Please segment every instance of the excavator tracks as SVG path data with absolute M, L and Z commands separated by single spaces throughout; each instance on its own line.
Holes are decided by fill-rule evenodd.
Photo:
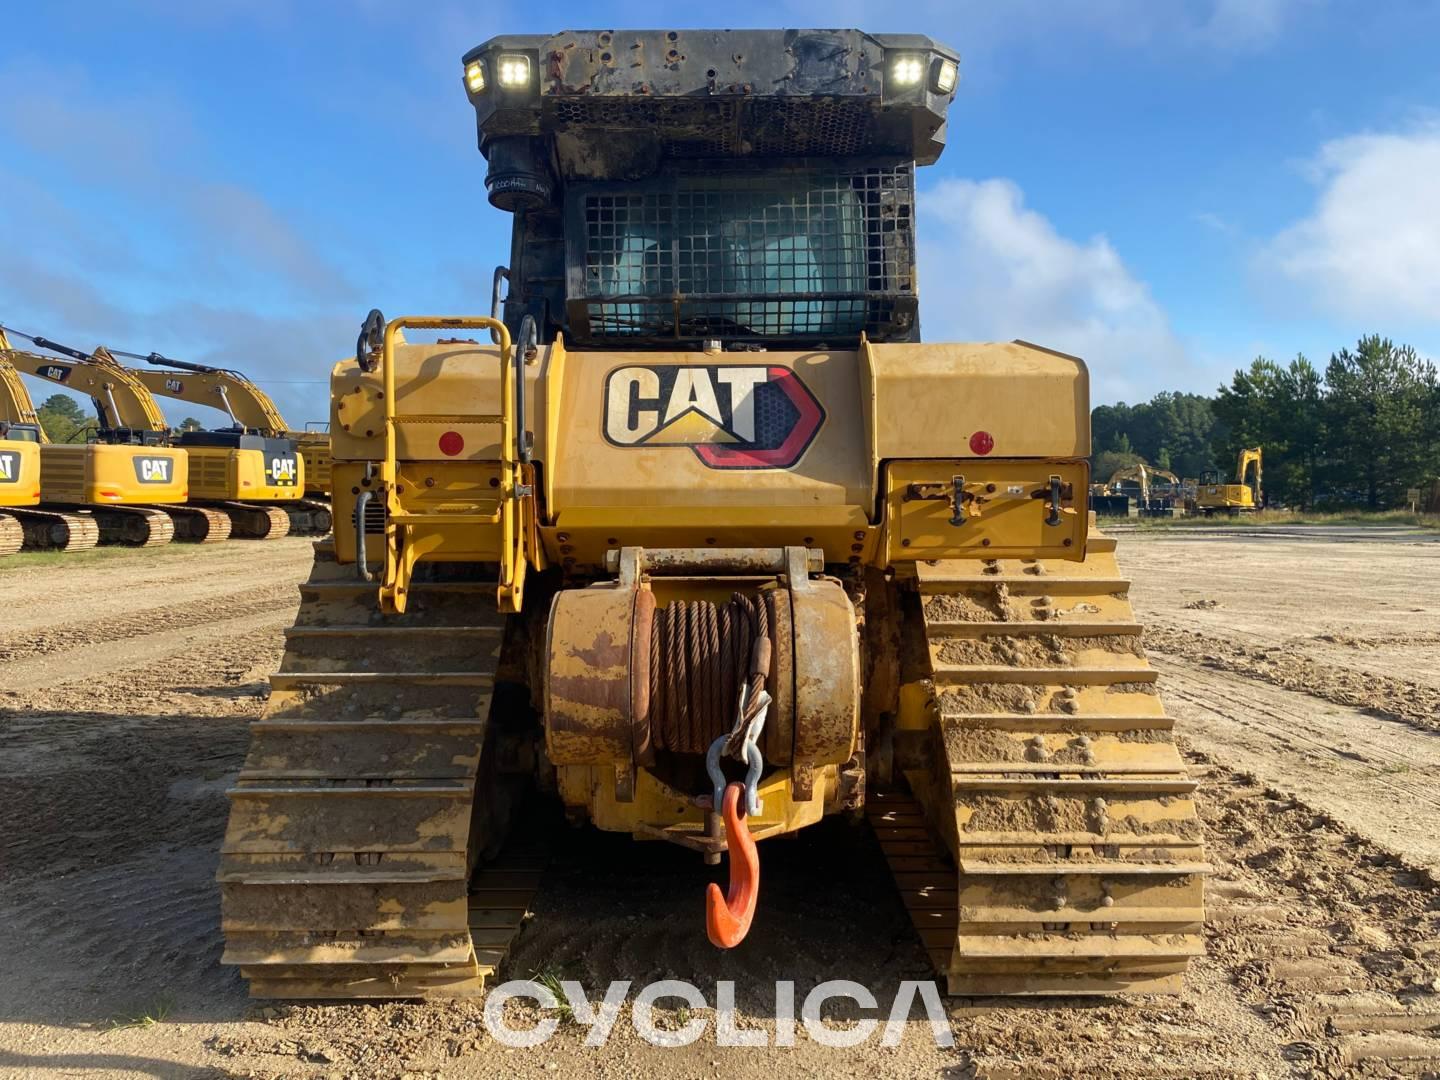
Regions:
M 99 542 L 141 547 L 156 547 L 170 543 L 175 535 L 175 524 L 168 512 L 154 507 L 108 505 L 94 507 L 93 512 L 99 528 Z
M 307 498 L 294 503 L 285 504 L 285 509 L 289 518 L 289 529 L 293 535 L 324 536 L 331 532 L 333 523 L 331 506 L 326 500 Z
M 174 525 L 176 540 L 202 544 L 222 542 L 230 537 L 232 528 L 229 516 L 220 511 L 189 504 L 166 504 L 158 507 L 171 517 Z
M 289 534 L 291 526 L 290 515 L 282 507 L 228 501 L 217 505 L 231 518 L 232 535 L 249 539 L 277 540 Z
M 24 545 L 25 531 L 19 520 L 0 510 L 0 558 L 18 553 Z
M 71 551 L 87 550 L 96 546 L 100 540 L 100 527 L 93 515 L 27 507 L 23 508 L 7 508 L 0 512 L 0 555 L 14 554 L 21 549 Z
M 1128 599 L 1128 582 L 1118 575 L 1112 539 L 1092 535 L 1084 563 L 1007 560 L 920 563 L 916 569 L 922 619 L 909 619 L 914 685 L 928 696 L 930 752 L 901 763 L 915 799 L 871 797 L 869 812 L 911 915 L 951 994 L 985 996 L 1177 991 L 1188 960 L 1203 953 L 1203 878 L 1207 873 L 1192 781 L 1173 741 Z M 949 862 L 930 843 L 939 834 Z
M 466 996 L 480 992 L 519 930 L 542 869 L 538 853 L 507 848 L 496 862 L 474 872 L 498 831 L 487 796 L 494 788 L 490 706 L 506 619 L 496 610 L 494 581 L 415 582 L 406 615 L 380 620 L 377 585 L 356 580 L 353 567 L 336 565 L 329 544 L 318 543 L 314 573 L 301 588 L 302 601 L 265 713 L 251 728 L 250 750 L 234 788 L 219 868 L 226 964 L 239 965 L 255 997 L 338 999 Z

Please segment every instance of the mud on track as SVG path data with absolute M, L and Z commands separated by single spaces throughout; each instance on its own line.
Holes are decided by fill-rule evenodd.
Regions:
M 605 1049 L 583 1048 L 584 1029 L 567 1026 L 541 1051 L 510 1051 L 484 1036 L 478 1004 L 253 1008 L 234 974 L 219 967 L 214 862 L 233 776 L 310 556 L 302 539 L 0 570 L 0 599 L 10 616 L 0 642 L 0 924 L 7 930 L 0 968 L 0 1075 L 299 1076 L 714 1075 L 772 1077 L 777 1074 L 1131 1077 L 1429 1075 L 1440 1069 L 1440 898 L 1422 840 L 1440 833 L 1432 730 L 1384 707 L 1365 712 L 1322 691 L 1208 663 L 1209 642 L 1327 665 L 1428 685 L 1413 635 L 1440 633 L 1440 611 L 1395 580 L 1432 581 L 1439 547 L 1306 543 L 1302 562 L 1280 544 L 1141 537 L 1122 539 L 1121 555 L 1144 619 L 1162 626 L 1157 661 L 1197 773 L 1214 874 L 1208 950 L 1181 997 L 1138 1002 L 951 1003 L 956 1049 L 937 1050 L 917 1020 L 898 1049 L 833 1050 L 805 1038 L 794 1048 L 716 1048 L 712 1026 L 694 1047 L 662 1051 L 639 1040 L 625 1014 Z M 690 978 L 713 1000 L 715 979 L 736 980 L 742 1025 L 772 1026 L 774 979 L 795 979 L 799 997 L 823 978 L 852 978 L 872 987 L 885 1010 L 899 980 L 925 976 L 925 961 L 867 830 L 836 819 L 793 840 L 762 847 L 766 872 L 756 933 L 730 955 L 708 949 L 699 922 L 706 870 L 684 852 L 586 832 L 562 834 L 534 915 L 511 956 L 509 976 L 577 978 L 597 998 L 611 979 Z M 111 1021 L 164 1013 L 163 1023 L 110 1030 Z M 660 1009 L 660 1024 L 680 1025 L 681 1014 Z

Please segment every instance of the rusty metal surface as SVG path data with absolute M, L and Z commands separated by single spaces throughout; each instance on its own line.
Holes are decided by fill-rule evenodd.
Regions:
M 635 590 L 612 582 L 581 589 L 565 590 L 555 596 L 547 631 L 545 689 L 546 744 L 551 762 L 566 765 L 629 765 L 633 762 L 631 707 L 632 618 L 635 604 Z
M 635 764 L 642 767 L 654 765 L 655 753 L 650 728 L 652 671 L 650 644 L 653 631 L 655 608 L 654 594 L 648 589 L 636 589 L 633 622 L 631 630 L 631 711 L 632 753 Z
M 854 754 L 858 734 L 861 678 L 856 613 L 843 588 L 833 581 L 825 580 L 797 584 L 792 580 L 791 596 L 794 640 L 795 730 L 794 758 L 798 765 L 843 764 Z
M 703 548 L 638 548 L 641 572 L 652 576 L 695 575 L 701 574 L 746 577 L 779 575 L 787 570 L 786 548 L 707 547 Z M 806 551 L 807 569 L 812 572 L 821 572 L 824 566 L 824 552 L 818 549 Z M 621 552 L 613 549 L 606 553 L 606 568 L 611 574 L 619 572 Z
M 765 591 L 764 598 L 768 610 L 774 645 L 767 685 L 773 701 L 762 737 L 762 749 L 766 760 L 773 765 L 787 766 L 792 764 L 795 732 L 794 683 L 794 643 L 789 589 L 774 588 Z
M 932 162 L 944 146 L 944 119 L 954 92 L 935 93 L 927 77 L 921 86 L 903 91 L 886 85 L 886 51 L 916 54 L 959 61 L 952 49 L 919 35 L 873 35 L 846 29 L 730 30 L 672 29 L 567 31 L 554 35 L 508 35 L 492 38 L 464 54 L 463 63 L 480 62 L 492 70 L 500 54 L 527 56 L 533 73 L 530 93 L 483 92 L 471 95 L 482 143 L 512 135 L 550 138 L 557 144 L 562 172 L 570 176 L 611 177 L 667 154 L 671 156 L 890 155 Z

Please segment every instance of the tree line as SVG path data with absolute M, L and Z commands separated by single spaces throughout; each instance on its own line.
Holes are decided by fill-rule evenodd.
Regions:
M 1211 396 L 1163 392 L 1145 403 L 1098 406 L 1092 413 L 1093 475 L 1103 482 L 1118 468 L 1141 462 L 1170 470 L 1188 479 L 1212 469 L 1229 479 L 1241 447 L 1263 446 L 1265 502 L 1302 509 L 1362 507 L 1376 510 L 1404 506 L 1410 488 L 1428 492 L 1440 477 L 1440 380 L 1435 363 L 1419 356 L 1415 349 L 1375 335 L 1333 354 L 1322 369 L 1301 355 L 1284 365 L 1260 356 Z
M 43 430 L 52 443 L 81 443 L 96 439 L 99 428 L 98 421 L 92 413 L 87 413 L 74 398 L 64 394 L 55 394 L 50 396 L 36 408 L 36 415 Z M 202 424 L 191 416 L 182 421 L 177 430 L 194 431 L 202 429 Z

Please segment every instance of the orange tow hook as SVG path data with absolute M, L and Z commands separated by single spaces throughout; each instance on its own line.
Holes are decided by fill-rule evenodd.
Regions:
M 734 782 L 725 787 L 723 799 L 723 812 L 729 856 L 729 892 L 723 896 L 718 884 L 708 884 L 706 898 L 706 926 L 709 939 L 716 947 L 724 949 L 733 948 L 744 939 L 751 925 L 757 904 L 760 872 L 757 847 L 745 822 L 742 806 L 745 790 L 744 784 Z

